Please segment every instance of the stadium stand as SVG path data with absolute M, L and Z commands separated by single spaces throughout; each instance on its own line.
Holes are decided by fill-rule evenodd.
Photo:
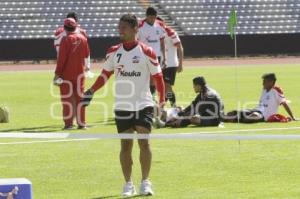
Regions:
M 103 37 L 116 36 L 116 25 L 120 15 L 127 12 L 131 12 L 136 14 L 140 18 L 144 18 L 145 5 L 152 5 L 158 9 L 161 16 L 182 35 L 222 35 L 227 34 L 227 22 L 230 12 L 233 7 L 237 9 L 238 13 L 239 25 L 237 29 L 237 34 L 257 34 L 280 33 L 295 33 L 300 32 L 300 27 L 298 22 L 300 15 L 300 3 L 296 0 L 158 0 L 146 1 L 124 0 L 120 1 L 114 0 L 85 1 L 77 0 L 66 1 L 52 0 L 45 1 L 31 0 L 9 1 L 11 0 L 0 0 L 0 22 L 1 26 L 0 35 L 0 39 L 51 38 L 56 27 L 61 24 L 64 17 L 69 11 L 75 11 L 79 13 L 80 19 L 80 23 L 88 32 L 90 37 Z
M 163 8 L 167 11 L 177 24 L 179 24 L 186 34 L 191 35 L 222 35 L 227 34 L 227 23 L 230 12 L 232 8 L 236 8 L 238 15 L 238 21 L 237 34 L 262 34 L 285 33 L 296 33 L 300 32 L 299 21 L 300 2 L 296 0 L 159 0 L 159 2 Z
M 133 0 L 119 1 L 88 1 L 74 0 L 68 1 L 50 0 L 46 1 L 28 0 L 18 1 L 0 0 L 0 23 L 2 28 L 0 31 L 0 39 L 27 38 L 49 38 L 53 37 L 53 32 L 58 26 L 62 24 L 63 19 L 68 12 L 73 11 L 77 12 L 79 15 L 79 22 L 83 28 L 87 29 L 90 37 L 99 37 L 116 36 L 117 21 L 121 15 L 127 12 L 135 13 L 140 18 L 144 16 L 144 8 L 137 3 L 138 2 Z
M 153 6 L 158 10 L 159 16 L 163 18 L 167 24 L 175 29 L 180 34 L 185 51 L 185 55 L 194 57 L 205 56 L 233 55 L 232 41 L 227 32 L 227 23 L 231 9 L 236 8 L 238 16 L 237 38 L 239 55 L 276 54 L 299 54 L 300 26 L 299 20 L 300 16 L 300 0 L 119 0 L 13 0 L 0 0 L 0 60 L 45 60 L 55 59 L 56 55 L 53 45 L 54 30 L 62 24 L 64 18 L 69 11 L 76 11 L 79 15 L 79 23 L 88 32 L 92 58 L 103 58 L 108 47 L 118 42 L 117 23 L 121 15 L 128 12 L 135 13 L 140 19 L 144 18 L 145 9 L 149 6 Z M 27 46 L 31 46 L 30 51 Z

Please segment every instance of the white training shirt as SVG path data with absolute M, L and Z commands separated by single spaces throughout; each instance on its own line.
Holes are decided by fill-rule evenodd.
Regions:
M 273 115 L 273 114 L 277 114 L 279 106 L 283 103 L 286 102 L 286 99 L 281 88 L 277 87 L 273 87 L 270 91 L 266 91 L 268 90 L 264 89 L 261 95 L 259 104 L 257 108 L 258 110 L 262 112 L 264 117 L 265 121 L 267 121 L 269 117 Z
M 115 87 L 114 91 L 115 101 L 115 110 L 136 111 L 144 109 L 146 107 L 154 105 L 151 95 L 149 81 L 150 83 L 150 75 L 154 75 L 161 72 L 161 68 L 159 64 L 156 56 L 153 50 L 149 47 L 139 41 L 138 45 L 129 51 L 126 51 L 123 47 L 123 43 L 116 46 L 110 48 L 106 56 L 106 60 L 104 64 L 103 63 L 103 68 L 108 71 L 114 71 L 115 77 Z
M 171 30 L 172 31 L 167 31 L 167 34 L 165 38 L 165 42 L 166 58 L 166 67 L 178 67 L 179 65 L 178 55 L 177 50 L 177 44 L 181 42 L 180 39 L 178 35 L 175 31 Z
M 161 49 L 160 40 L 165 38 L 165 26 L 162 21 L 156 20 L 152 26 L 148 24 L 145 20 L 144 20 L 140 22 L 138 34 L 138 40 L 147 45 L 148 46 L 152 47 L 157 56 L 162 56 Z

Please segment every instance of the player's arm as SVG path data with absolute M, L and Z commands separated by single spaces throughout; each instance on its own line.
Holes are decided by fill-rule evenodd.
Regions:
M 104 64 L 103 65 L 103 69 L 101 73 L 98 77 L 97 79 L 90 89 L 89 89 L 85 92 L 83 97 L 81 101 L 83 104 L 83 106 L 88 106 L 93 97 L 93 94 L 98 90 L 103 87 L 108 80 L 111 76 L 112 75 L 114 70 L 114 66 L 113 61 L 114 53 L 118 47 L 111 47 L 108 51 L 106 56 L 106 60 Z
M 86 48 L 85 53 L 85 60 L 84 58 L 85 66 L 85 71 L 89 71 L 90 69 L 90 50 L 87 40 L 86 41 L 86 45 L 85 50 Z
M 112 71 L 108 71 L 104 69 L 103 69 L 101 73 L 98 77 L 97 79 L 94 83 L 91 88 L 84 92 L 84 95 L 81 101 L 83 104 L 83 106 L 88 106 L 90 103 L 92 99 L 95 92 L 104 86 L 110 77 L 113 73 Z
M 159 96 L 159 101 L 160 107 L 163 107 L 165 102 L 165 86 L 161 69 L 160 65 L 156 56 L 156 55 L 152 49 L 144 46 L 143 49 L 144 52 L 147 57 L 147 65 L 148 67 L 155 84 L 156 89 L 157 89 Z
M 109 79 L 113 73 L 113 71 L 108 71 L 104 69 L 103 69 L 101 73 L 98 77 L 94 84 L 92 85 L 90 89 L 89 89 L 92 94 L 94 93 L 105 85 L 105 84 Z
M 287 102 L 283 102 L 282 105 L 291 118 L 291 119 L 295 121 L 296 120 L 292 112 L 292 111 Z
M 60 48 L 58 56 L 57 63 L 56 67 L 54 80 L 58 79 L 58 78 L 62 77 L 63 72 L 67 61 L 68 55 L 68 42 L 66 38 L 63 38 L 61 42 Z
M 162 67 L 163 69 L 166 65 L 166 59 L 165 44 L 164 37 L 160 38 L 160 43 L 162 55 Z
M 161 107 L 163 107 L 165 103 L 165 86 L 163 77 L 162 72 L 160 72 L 154 75 L 152 75 L 152 77 L 155 83 L 156 90 L 158 91 L 159 97 L 159 103 Z
M 177 48 L 178 55 L 179 61 L 179 65 L 177 69 L 177 73 L 178 71 L 179 73 L 183 71 L 183 65 L 184 51 L 183 47 L 181 42 L 176 44 Z
M 276 94 L 278 95 L 275 95 L 278 102 L 278 104 L 279 102 L 281 106 L 282 105 L 291 118 L 292 120 L 296 120 L 293 114 L 291 109 L 288 104 L 283 92 L 283 91 L 280 87 L 276 87 L 275 85 L 274 89 L 276 90 Z

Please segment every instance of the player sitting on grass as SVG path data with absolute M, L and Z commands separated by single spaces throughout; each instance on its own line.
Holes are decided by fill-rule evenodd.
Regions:
M 295 120 L 292 112 L 289 106 L 281 88 L 276 86 L 275 87 L 276 79 L 276 75 L 273 73 L 269 73 L 262 76 L 263 82 L 263 89 L 258 106 L 254 109 L 236 110 L 228 112 L 225 118 L 224 117 L 224 122 L 235 122 L 248 123 L 265 122 L 263 121 L 273 122 L 277 121 L 286 122 L 291 120 Z M 280 105 L 284 105 L 283 106 L 290 117 L 286 117 L 279 114 L 277 114 Z
M 208 87 L 204 78 L 200 76 L 193 79 L 193 85 L 195 93 L 199 93 L 193 102 L 187 108 L 183 109 L 180 107 L 173 108 L 168 110 L 162 114 L 162 120 L 166 122 L 165 126 L 178 127 L 183 127 L 187 126 L 191 124 L 198 126 L 204 127 L 209 126 L 217 126 L 220 124 L 223 113 L 224 107 L 221 99 L 219 94 L 214 90 Z

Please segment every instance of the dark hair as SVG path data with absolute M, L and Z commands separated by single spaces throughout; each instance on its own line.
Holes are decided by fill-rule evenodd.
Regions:
M 206 81 L 204 77 L 202 76 L 197 76 L 199 77 L 195 77 L 193 80 L 193 84 L 197 85 L 204 86 L 206 85 Z
M 276 76 L 275 73 L 267 73 L 263 75 L 262 78 L 264 80 L 270 80 L 275 82 L 273 83 L 275 83 L 277 79 L 276 80 Z
M 151 7 L 148 7 L 146 11 L 146 16 L 157 16 L 157 10 L 156 12 L 155 8 Z
M 137 17 L 133 14 L 128 14 L 130 13 L 123 15 L 120 19 L 120 21 L 126 22 L 133 28 L 137 27 L 138 25 L 138 21 Z
M 71 32 L 75 31 L 76 27 L 72 27 L 64 25 L 64 29 L 69 32 Z
M 78 17 L 76 13 L 77 12 L 69 12 L 66 17 L 67 18 L 72 18 L 77 22 L 78 21 Z

